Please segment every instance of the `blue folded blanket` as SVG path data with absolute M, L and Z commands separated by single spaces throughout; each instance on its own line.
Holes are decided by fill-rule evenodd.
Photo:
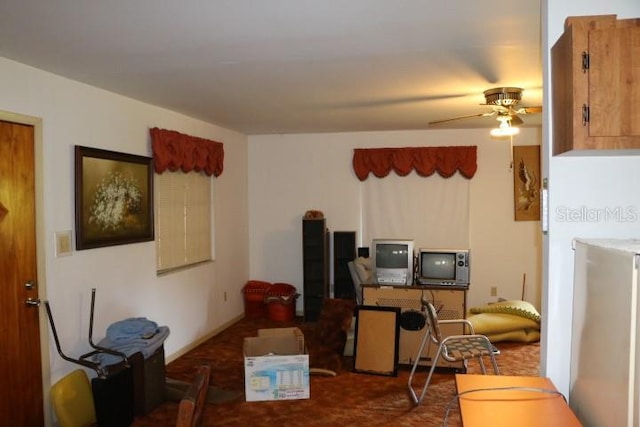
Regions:
M 145 359 L 154 354 L 157 349 L 161 347 L 171 331 L 167 326 L 162 326 L 158 327 L 154 322 L 149 321 L 144 318 L 130 318 L 110 325 L 107 329 L 107 336 L 96 344 L 97 346 L 106 348 L 117 351 L 124 354 L 128 357 L 137 352 L 141 352 Z M 96 361 L 102 366 L 107 366 L 121 362 L 123 358 L 107 353 L 100 353 L 96 355 Z
M 107 328 L 106 335 L 107 338 L 114 342 L 135 340 L 142 337 L 146 337 L 154 335 L 158 328 L 158 324 L 143 317 L 139 317 L 137 318 L 130 318 L 113 323 Z

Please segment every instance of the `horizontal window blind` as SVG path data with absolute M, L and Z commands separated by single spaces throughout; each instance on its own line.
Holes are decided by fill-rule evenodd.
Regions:
M 159 174 L 155 174 L 155 189 L 157 264 L 158 273 L 195 264 L 212 259 L 212 223 L 211 219 L 212 205 L 212 178 L 201 173 L 176 171 Z

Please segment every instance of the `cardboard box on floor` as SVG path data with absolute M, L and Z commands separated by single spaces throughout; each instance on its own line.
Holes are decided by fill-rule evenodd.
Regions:
M 305 351 L 304 336 L 300 328 L 285 328 L 259 329 L 257 337 L 247 337 L 244 341 L 244 349 L 245 391 L 246 401 L 261 401 L 307 399 L 310 397 L 309 367 L 309 358 Z

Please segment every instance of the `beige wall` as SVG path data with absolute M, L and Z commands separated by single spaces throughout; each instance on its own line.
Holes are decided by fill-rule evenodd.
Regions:
M 247 139 L 244 135 L 146 104 L 0 58 L 0 118 L 27 116 L 42 119 L 42 135 L 37 162 L 39 176 L 44 177 L 39 183 L 38 215 L 42 218 L 42 228 L 38 234 L 38 244 L 41 251 L 39 282 L 41 299 L 49 299 L 64 352 L 76 357 L 89 351 L 88 335 L 91 289 L 96 288 L 94 341 L 101 340 L 109 323 L 131 317 L 146 317 L 170 328 L 171 334 L 165 343 L 166 357 L 170 359 L 177 353 L 243 313 L 243 300 L 240 290 L 248 278 Z M 215 248 L 216 261 L 192 269 L 157 277 L 155 271 L 155 242 L 148 242 L 77 251 L 66 257 L 55 258 L 53 236 L 56 231 L 74 230 L 74 183 L 73 146 L 82 145 L 140 155 L 151 156 L 148 129 L 156 126 L 223 142 L 225 151 L 224 173 L 214 181 Z M 61 359 L 52 344 L 48 352 L 45 347 L 45 387 L 77 366 Z M 45 329 L 43 333 L 44 344 L 51 344 L 49 331 Z
M 468 305 L 479 305 L 497 299 L 490 296 L 490 286 L 498 286 L 499 296 L 510 299 L 520 299 L 523 273 L 527 278 L 526 299 L 539 306 L 540 294 L 540 234 L 538 221 L 518 222 L 513 221 L 513 176 L 510 167 L 510 142 L 490 139 L 487 130 L 445 130 L 249 136 L 249 205 L 251 278 L 292 283 L 302 292 L 301 218 L 306 210 L 317 209 L 324 211 L 330 231 L 357 230 L 358 245 L 369 246 L 369 242 L 361 242 L 360 183 L 353 173 L 351 162 L 354 148 L 418 146 L 478 145 L 478 171 L 470 186 L 470 247 L 472 251 L 472 283 L 468 297 Z M 537 145 L 540 140 L 540 129 L 525 129 L 514 140 L 514 144 Z M 298 299 L 298 311 L 302 310 L 302 300 Z

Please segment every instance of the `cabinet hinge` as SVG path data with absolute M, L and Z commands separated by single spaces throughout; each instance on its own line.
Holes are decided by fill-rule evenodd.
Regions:
M 589 115 L 590 113 L 589 108 L 590 107 L 585 104 L 583 104 L 582 109 L 582 125 L 585 126 L 586 126 L 589 121 Z
M 582 54 L 582 69 L 583 73 L 586 73 L 589 68 L 589 53 L 585 51 L 583 51 Z

